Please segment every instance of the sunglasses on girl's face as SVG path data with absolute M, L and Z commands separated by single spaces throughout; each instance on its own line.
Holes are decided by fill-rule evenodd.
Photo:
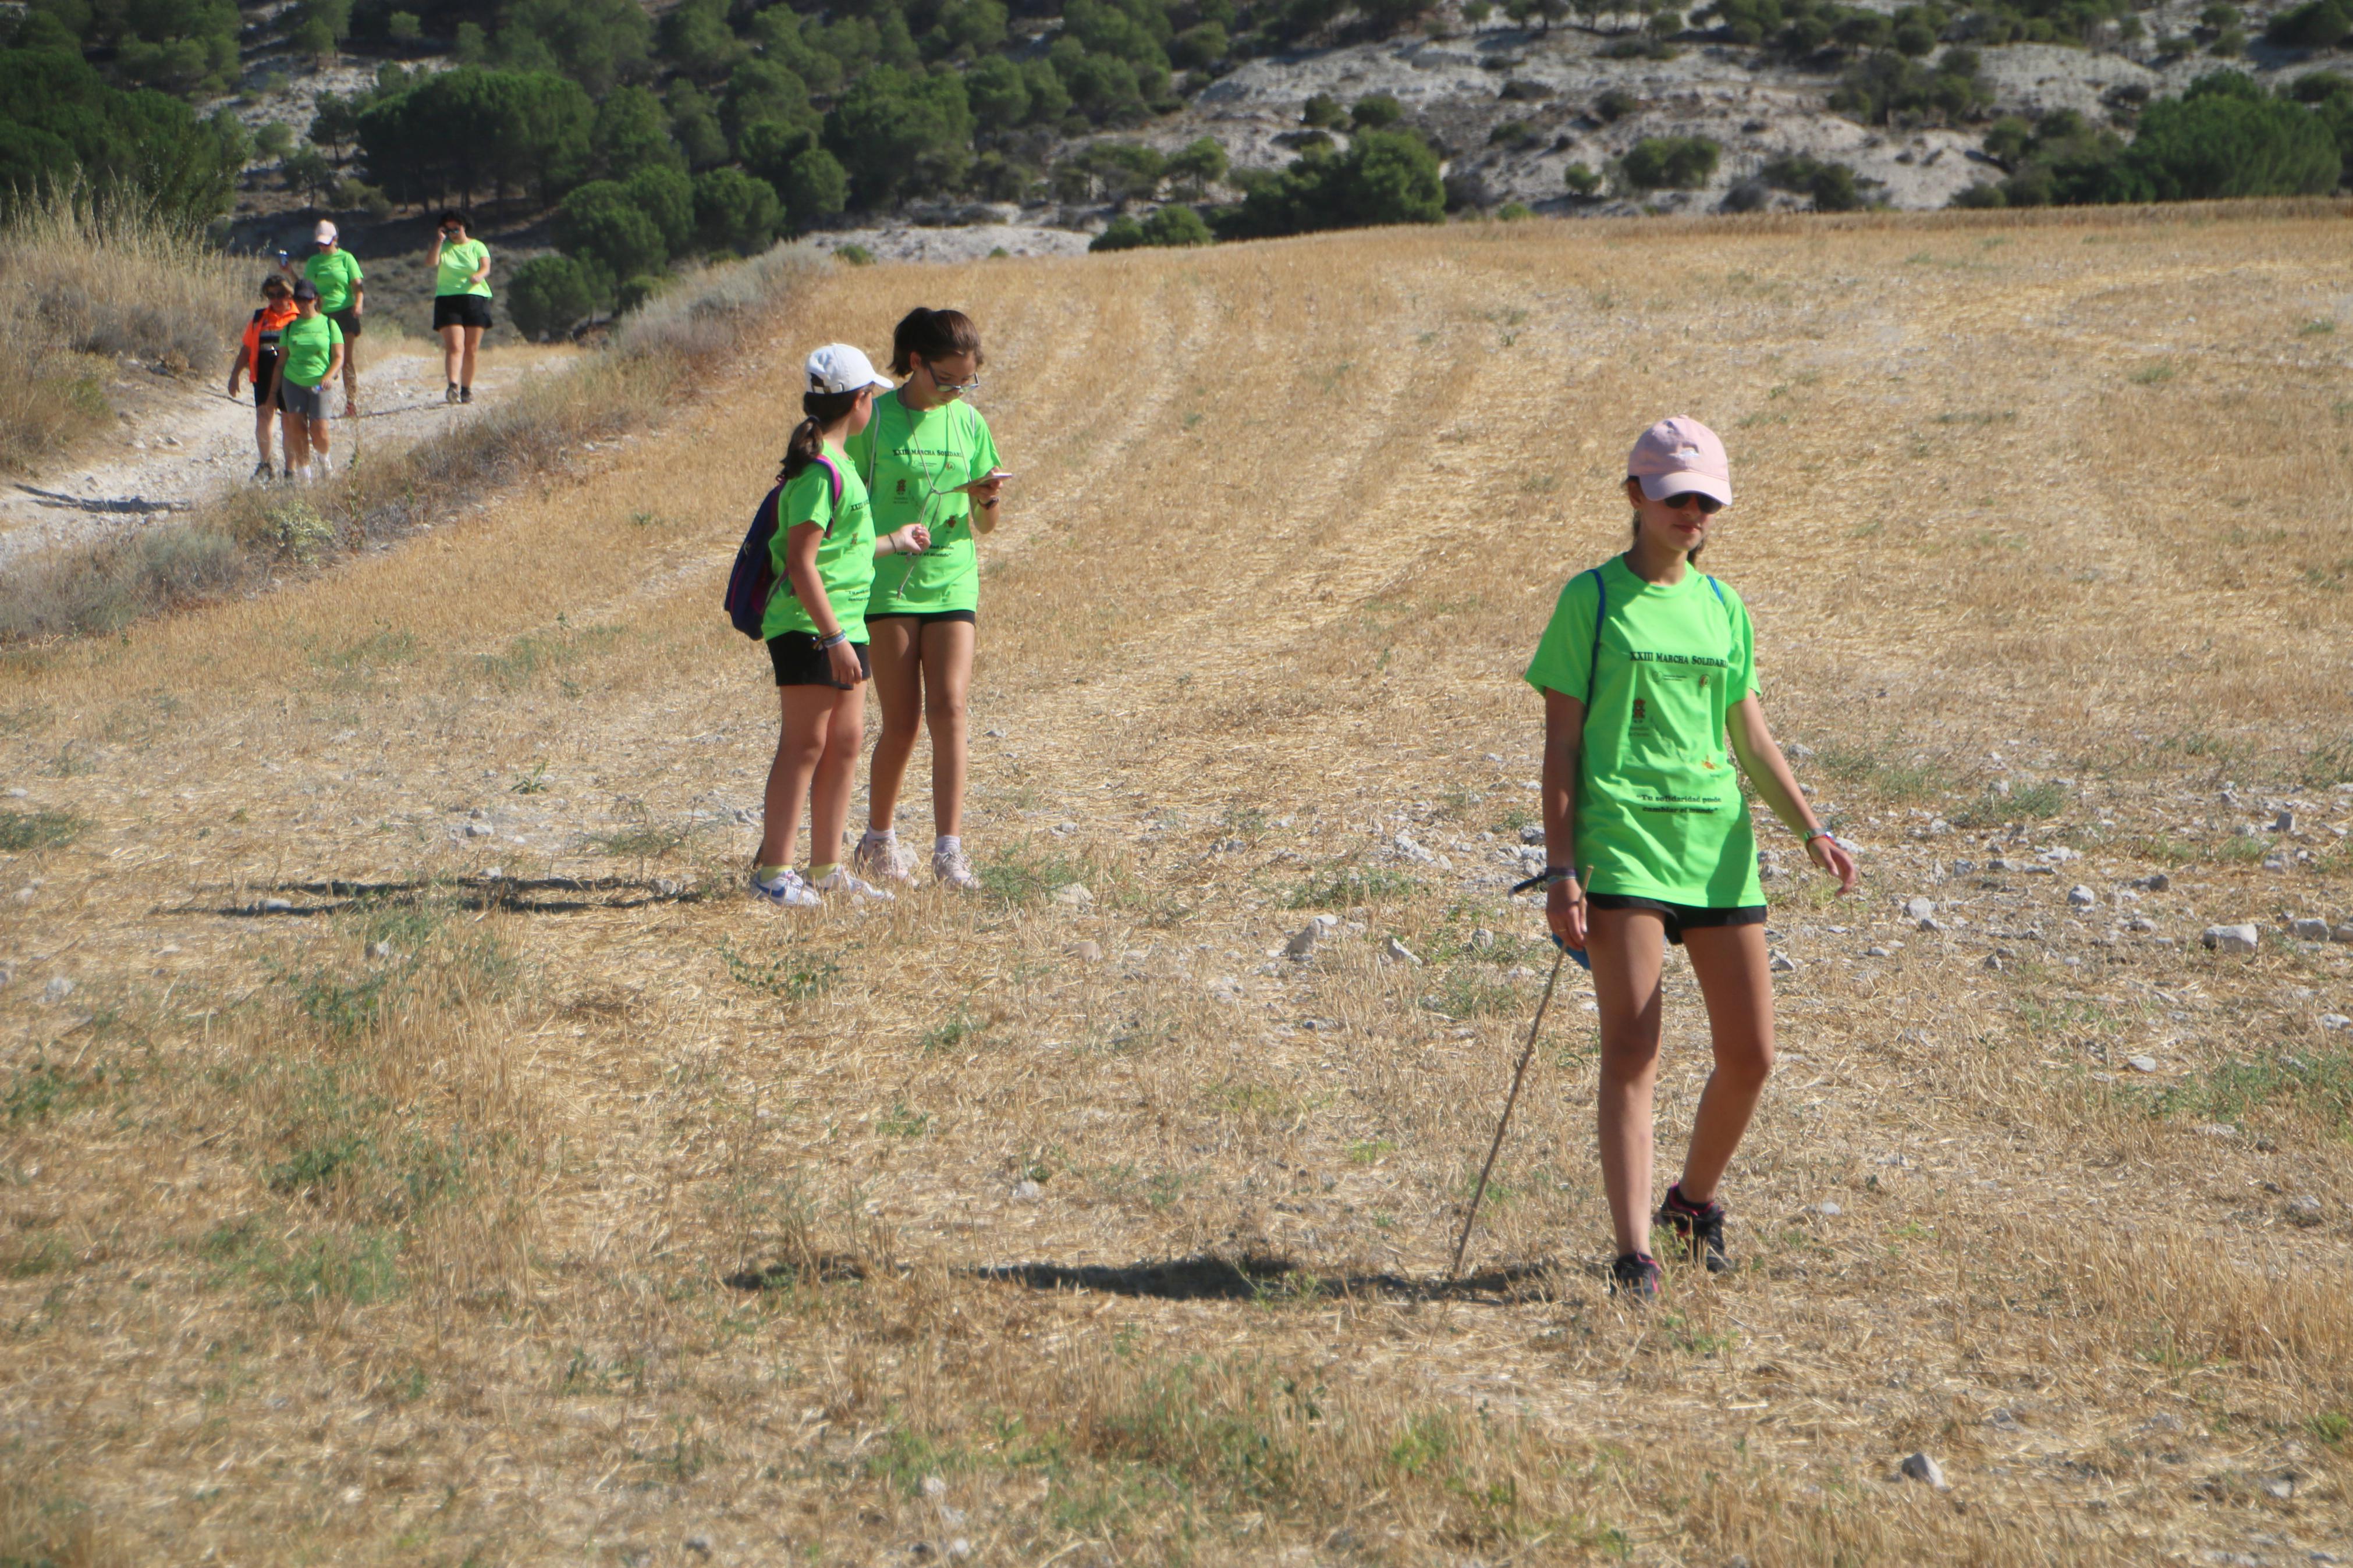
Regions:
M 961 382 L 952 382 L 943 377 L 935 367 L 924 362 L 923 368 L 927 375 L 933 380 L 937 390 L 944 394 L 954 394 L 976 390 L 981 385 L 981 377 L 976 370 L 967 380 Z
M 1664 498 L 1660 504 L 1671 510 L 1683 510 L 1695 504 L 1704 516 L 1713 516 L 1722 509 L 1723 503 L 1715 498 L 1696 492 L 1686 492 Z

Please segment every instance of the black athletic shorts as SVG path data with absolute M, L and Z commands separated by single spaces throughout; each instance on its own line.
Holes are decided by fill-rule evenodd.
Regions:
M 358 310 L 347 308 L 343 310 L 331 313 L 330 319 L 334 321 L 346 340 L 355 339 L 363 334 L 363 319 Z
M 867 618 L 870 624 L 876 619 L 907 619 L 916 621 L 921 626 L 937 623 L 958 622 L 976 625 L 976 613 L 970 609 L 955 609 L 935 612 L 885 612 L 878 615 L 870 611 Z
M 1648 910 L 1661 915 L 1666 940 L 1670 944 L 1683 944 L 1684 930 L 1762 924 L 1767 920 L 1767 905 L 1711 908 L 1676 904 L 1647 898 L 1595 892 L 1586 895 L 1588 909 Z
M 255 357 L 253 382 L 254 403 L 257 408 L 274 408 L 278 406 L 271 383 L 280 356 L 269 353 L 258 353 Z
M 787 632 L 765 640 L 778 686 L 817 686 L 849 690 L 833 679 L 828 652 L 818 646 L 818 639 L 814 633 Z M 853 643 L 862 675 L 871 678 L 868 645 Z
M 433 309 L 433 328 L 437 332 L 448 326 L 487 329 L 492 326 L 491 301 L 488 297 L 471 294 L 437 295 Z

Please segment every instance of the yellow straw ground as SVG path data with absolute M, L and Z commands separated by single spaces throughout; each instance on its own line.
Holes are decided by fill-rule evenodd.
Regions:
M 2353 1555 L 2353 1079 L 2345 947 L 2289 940 L 2290 919 L 2348 920 L 2353 407 L 2344 212 L 2330 207 L 2067 220 L 1461 226 L 1071 261 L 808 272 L 735 369 L 644 437 L 288 590 L 87 642 L 15 649 L 0 680 L 0 1561 L 91 1563 L 2284 1563 Z M 1620 456 L 1642 424 L 1680 411 L 1727 437 L 1740 496 L 1704 557 L 1755 608 L 1768 709 L 1821 805 L 1865 848 L 1863 894 L 1838 906 L 1773 827 L 1784 1061 L 1728 1188 L 1739 1270 L 1630 1316 L 1601 1290 L 1607 1228 L 1590 1155 L 1591 1013 L 1566 982 L 1478 1235 L 1467 1289 L 1436 1288 L 1548 957 L 1502 889 L 1532 808 L 1539 706 L 1517 678 L 1562 580 L 1620 545 Z M 798 355 L 831 337 L 877 349 L 913 303 L 970 310 L 991 351 L 981 404 L 1018 479 L 986 556 L 968 840 L 992 892 L 786 918 L 737 897 L 776 719 L 764 660 L 718 611 L 728 558 L 797 415 Z M 1705 1067 L 1704 1021 L 1672 964 L 1661 1157 L 1671 1163 Z M 2243 919 L 2264 928 L 2253 959 L 2207 952 L 2199 932 Z M 1321 908 L 1343 922 L 1309 962 L 1274 952 Z M 1915 1450 L 1941 1462 L 1949 1491 L 1896 1476 Z M 922 754 L 902 829 L 929 830 Z

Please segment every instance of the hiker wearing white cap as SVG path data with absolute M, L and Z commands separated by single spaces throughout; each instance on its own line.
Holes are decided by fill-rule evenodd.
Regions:
M 841 447 L 869 423 L 876 391 L 889 388 L 860 349 L 835 342 L 813 352 L 806 364 L 805 417 L 792 433 L 780 471 L 770 558 L 776 583 L 761 624 L 780 697 L 780 740 L 765 787 L 763 835 L 750 882 L 754 897 L 782 907 L 814 907 L 827 891 L 888 899 L 839 863 L 856 765 L 863 737 L 863 684 L 870 676 L 865 609 L 878 555 L 919 552 L 930 542 L 925 530 L 913 523 L 877 539 L 865 485 Z M 811 817 L 810 870 L 806 879 L 791 868 L 803 801 Z
M 335 324 L 345 347 L 340 368 L 344 396 L 343 417 L 357 414 L 355 343 L 362 332 L 364 299 L 364 274 L 355 258 L 340 247 L 338 227 L 331 221 L 322 220 L 314 227 L 314 253 L 304 259 L 298 274 L 311 282 L 319 295 L 319 313 Z M 290 258 L 280 264 L 290 274 L 296 271 Z
M 897 323 L 890 368 L 903 383 L 876 400 L 874 419 L 846 448 L 868 484 L 878 520 L 923 523 L 934 541 L 925 552 L 879 567 L 869 607 L 876 691 L 881 722 L 870 772 L 870 823 L 852 861 L 866 875 L 908 883 L 913 858 L 898 843 L 892 819 L 921 726 L 930 731 L 934 836 L 932 866 L 935 883 L 963 891 L 978 889 L 962 845 L 961 816 L 967 765 L 966 701 L 976 649 L 978 574 L 975 537 L 994 528 L 1005 478 L 987 423 L 964 397 L 978 386 L 983 358 L 978 330 L 963 311 L 917 307 Z
M 1773 1060 L 1773 1005 L 1756 847 L 1739 777 L 1792 832 L 1802 835 L 1809 858 L 1852 893 L 1857 878 L 1854 859 L 1814 817 L 1766 722 L 1754 683 L 1754 630 L 1740 595 L 1693 565 L 1733 492 L 1724 446 L 1704 424 L 1678 416 L 1646 429 L 1630 455 L 1624 492 L 1635 509 L 1630 549 L 1567 583 L 1525 677 L 1546 705 L 1543 782 L 1548 923 L 1556 941 L 1589 954 L 1599 1014 L 1602 1058 L 1597 1101 L 1600 1158 L 1617 1246 L 1612 1288 L 1640 1300 L 1656 1294 L 1661 1271 L 1650 1250 L 1652 1120 L 1665 946 L 1684 945 L 1708 1009 L 1715 1063 L 1697 1109 L 1683 1173 L 1654 1217 L 1710 1273 L 1727 1268 L 1718 1187 L 1760 1097 Z

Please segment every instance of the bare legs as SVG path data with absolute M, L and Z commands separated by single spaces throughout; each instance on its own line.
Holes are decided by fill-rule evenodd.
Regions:
M 1647 1252 L 1651 1206 L 1652 1117 L 1661 1025 L 1663 927 L 1657 914 L 1641 910 L 1592 910 L 1588 937 L 1601 1029 L 1600 1079 L 1597 1098 L 1599 1153 L 1618 1254 Z M 1696 1115 L 1682 1183 L 1684 1196 L 1697 1204 L 1712 1199 L 1754 1111 L 1773 1063 L 1773 1016 L 1767 948 L 1761 925 L 1687 929 L 1684 941 L 1707 1007 L 1715 1061 Z
M 257 407 L 256 435 L 259 463 L 265 468 L 271 466 L 271 446 L 274 423 L 278 416 L 274 405 L 266 403 Z
M 881 721 L 870 781 L 870 827 L 877 833 L 891 829 L 921 724 L 928 723 L 933 748 L 933 790 L 935 834 L 959 837 L 967 765 L 967 703 L 976 631 L 972 622 L 943 621 L 923 625 L 913 616 L 892 616 L 870 620 L 870 651 Z
M 790 865 L 795 852 L 799 816 L 805 801 L 811 811 L 811 861 L 829 860 L 840 855 L 858 754 L 862 743 L 864 686 L 845 691 L 824 686 L 780 686 L 781 737 L 765 787 L 763 836 L 755 864 L 763 868 Z
M 474 377 L 477 355 L 483 331 L 481 328 L 451 324 L 438 330 L 444 349 L 445 382 L 464 388 L 470 388 Z
M 310 453 L 308 434 L 309 423 L 303 416 L 290 410 L 280 414 L 280 421 L 285 466 L 289 475 L 299 475 L 308 464 Z

